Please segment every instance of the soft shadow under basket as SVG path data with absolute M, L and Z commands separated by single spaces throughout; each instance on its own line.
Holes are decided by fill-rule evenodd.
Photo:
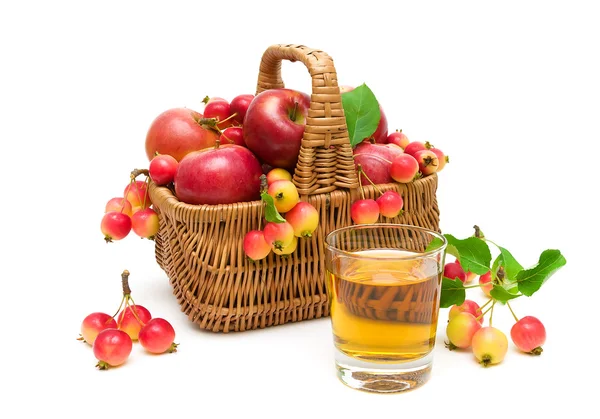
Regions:
M 245 233 L 258 227 L 262 201 L 245 202 L 222 205 L 191 205 L 179 201 L 169 188 L 150 183 L 150 194 L 153 205 L 160 217 L 160 229 L 155 241 L 156 260 L 167 275 L 183 312 L 202 328 L 216 332 L 242 331 L 329 316 L 329 302 L 325 279 L 324 240 L 327 234 L 335 229 L 351 225 L 350 204 L 361 197 L 333 60 L 325 52 L 297 45 L 273 45 L 266 50 L 261 60 L 256 93 L 284 86 L 281 76 L 281 60 L 300 61 L 306 66 L 312 79 L 311 103 L 298 161 L 292 178 L 302 199 L 316 207 L 320 215 L 319 227 L 310 239 L 299 239 L 297 250 L 286 258 L 272 253 L 267 258 L 257 262 L 248 261 L 241 246 Z M 415 225 L 439 231 L 439 213 L 436 196 L 438 176 L 433 174 L 406 184 L 382 184 L 377 186 L 381 191 L 396 190 L 404 197 L 404 213 L 392 219 L 381 217 L 382 222 Z M 367 198 L 377 198 L 379 194 L 371 185 L 362 187 Z

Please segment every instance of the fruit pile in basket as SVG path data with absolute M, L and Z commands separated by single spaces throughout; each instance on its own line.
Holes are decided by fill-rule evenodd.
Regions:
M 261 176 L 268 174 L 285 173 L 286 188 L 293 188 L 292 176 L 297 163 L 310 106 L 310 97 L 305 93 L 287 88 L 278 88 L 265 91 L 257 95 L 241 94 L 228 101 L 220 97 L 205 98 L 202 113 L 188 108 L 175 108 L 164 111 L 153 120 L 148 130 L 144 147 L 149 161 L 148 171 L 134 172 L 123 196 L 111 199 L 107 205 L 102 222 L 102 231 L 107 241 L 119 240 L 127 236 L 132 229 L 139 236 L 152 239 L 158 230 L 158 218 L 152 207 L 147 191 L 150 178 L 156 185 L 168 187 L 182 203 L 197 205 L 216 205 L 263 200 L 267 188 L 274 189 L 270 184 L 261 183 Z M 389 133 L 387 117 L 372 91 L 364 84 L 356 88 L 342 86 L 340 90 L 348 131 L 348 135 L 361 188 L 365 185 L 373 185 L 380 195 L 378 199 L 359 199 L 351 204 L 351 219 L 358 224 L 378 222 L 380 216 L 392 218 L 402 214 L 403 198 L 397 191 L 382 191 L 377 185 L 396 183 L 407 184 L 442 170 L 449 158 L 439 149 L 427 142 L 411 141 L 400 129 Z M 281 214 L 286 213 L 275 206 L 277 214 L 269 221 L 282 224 L 287 221 Z M 254 252 L 255 258 L 268 250 L 256 237 L 254 248 L 262 248 L 263 252 Z M 294 218 L 316 217 L 311 210 L 310 215 L 296 216 L 297 209 L 286 216 Z M 270 244 L 269 248 L 280 254 L 284 250 Z M 296 241 L 291 240 L 284 251 L 288 252 Z M 146 174 L 146 181 L 135 180 L 141 174 Z M 265 225 L 268 239 L 270 227 Z

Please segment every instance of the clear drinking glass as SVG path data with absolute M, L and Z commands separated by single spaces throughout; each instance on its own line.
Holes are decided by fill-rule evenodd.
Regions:
M 431 372 L 438 318 L 442 276 L 447 242 L 441 234 L 424 228 L 407 225 L 389 224 L 352 225 L 332 232 L 325 239 L 327 278 L 327 287 L 330 303 L 330 313 L 335 349 L 335 362 L 339 379 L 349 387 L 374 392 L 401 392 L 419 387 L 428 380 Z

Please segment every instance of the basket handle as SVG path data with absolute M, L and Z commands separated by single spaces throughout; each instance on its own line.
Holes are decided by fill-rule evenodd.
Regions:
M 339 188 L 355 189 L 359 186 L 357 174 L 353 158 L 353 151 L 350 144 L 337 76 L 333 61 L 327 53 L 300 45 L 280 44 L 268 47 L 262 57 L 257 86 L 257 94 L 269 89 L 285 87 L 281 75 L 281 63 L 284 58 L 292 62 L 300 61 L 307 67 L 312 79 L 312 91 L 310 107 L 293 179 L 300 195 L 311 195 L 331 192 Z

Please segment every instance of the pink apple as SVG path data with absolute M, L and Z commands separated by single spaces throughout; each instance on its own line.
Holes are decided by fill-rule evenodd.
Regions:
M 243 130 L 244 137 L 247 147 L 263 162 L 275 167 L 291 170 L 295 168 L 303 136 L 310 103 L 310 98 L 307 94 L 291 89 L 280 88 L 267 90 L 257 95 L 252 101 L 249 106 L 244 119 Z
M 365 174 L 373 183 L 377 184 L 392 183 L 393 180 L 390 174 L 390 170 L 392 162 L 397 155 L 402 153 L 401 149 L 395 145 L 383 144 L 374 144 L 367 141 L 363 141 L 354 148 L 353 152 L 356 168 L 360 164 Z M 367 179 L 361 175 L 361 181 L 362 185 L 370 185 Z M 400 151 L 394 150 L 392 146 Z

